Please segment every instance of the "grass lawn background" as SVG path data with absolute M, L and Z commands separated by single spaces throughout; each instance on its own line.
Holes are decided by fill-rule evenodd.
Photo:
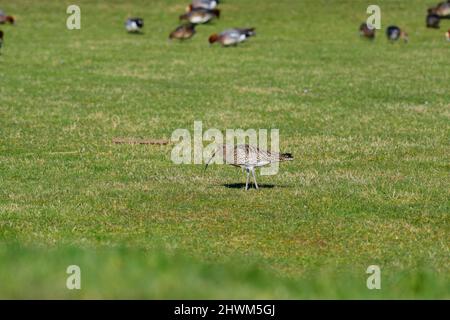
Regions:
M 0 60 L 0 297 L 83 298 L 127 297 L 150 298 L 318 298 L 450 298 L 449 261 L 450 147 L 449 43 L 443 38 L 450 21 L 443 21 L 441 30 L 425 29 L 425 11 L 434 1 L 380 1 L 383 28 L 372 43 L 358 38 L 358 25 L 367 18 L 365 1 L 224 0 L 221 19 L 199 28 L 193 40 L 182 43 L 168 43 L 167 39 L 187 1 L 75 1 L 81 8 L 81 31 L 66 30 L 66 9 L 73 1 L 0 1 L 0 8 L 17 16 L 17 26 L 0 26 L 6 37 Z M 225 185 L 246 182 L 242 171 L 228 166 L 212 166 L 205 174 L 199 165 L 175 165 L 170 161 L 171 146 L 135 146 L 111 144 L 112 137 L 169 138 L 177 127 L 193 130 L 193 121 L 202 120 L 204 128 L 280 129 L 281 151 L 293 153 L 296 161 L 281 165 L 279 175 L 258 177 L 260 184 L 275 186 L 247 192 Z M 212 33 L 236 26 L 256 26 L 257 36 L 237 48 L 208 47 L 207 38 Z M 82 268 L 83 290 L 76 292 L 65 290 L 65 268 L 74 263 Z M 408 31 L 411 43 L 388 44 L 383 29 L 394 23 Z M 382 269 L 382 291 L 367 291 L 365 269 L 375 263 Z M 128 15 L 145 18 L 144 35 L 127 35 L 122 24 Z

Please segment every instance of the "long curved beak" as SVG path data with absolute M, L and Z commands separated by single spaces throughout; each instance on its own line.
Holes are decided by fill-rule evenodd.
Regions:
M 208 167 L 208 166 L 210 162 L 214 156 L 212 157 L 208 160 L 208 161 L 205 166 L 204 171 L 205 172 Z
M 208 166 L 211 161 L 215 156 L 217 151 L 215 152 L 214 152 L 210 159 L 208 161 L 205 166 L 204 172 L 205 172 Z

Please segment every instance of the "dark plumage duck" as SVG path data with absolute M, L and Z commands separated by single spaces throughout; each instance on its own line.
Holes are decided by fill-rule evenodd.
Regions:
M 375 37 L 375 28 L 370 26 L 366 23 L 362 23 L 359 28 L 360 36 L 371 39 L 374 39 Z
M 189 12 L 196 8 L 200 8 L 207 9 L 211 10 L 216 8 L 219 3 L 219 0 L 193 0 L 191 4 L 188 6 L 186 11 Z
M 144 25 L 144 22 L 142 18 L 137 18 L 137 17 L 135 18 L 128 18 L 125 23 L 125 27 L 128 33 L 140 33 Z
M 428 14 L 426 18 L 426 24 L 427 28 L 433 28 L 437 29 L 441 27 L 439 26 L 440 22 L 440 18 L 438 15 L 431 13 L 432 14 Z
M 400 27 L 394 26 L 389 26 L 386 31 L 386 34 L 389 40 L 393 42 L 399 40 L 397 39 L 402 39 L 406 42 L 408 42 L 408 34 L 404 31 L 399 28 Z
M 235 46 L 240 43 L 247 40 L 250 37 L 256 35 L 255 28 L 239 29 L 241 28 L 230 29 L 226 30 L 219 34 L 214 34 L 209 37 L 209 43 L 212 44 L 218 42 L 222 44 L 222 46 Z
M 220 18 L 220 10 L 216 9 L 208 10 L 210 9 L 199 8 L 195 8 L 191 11 L 186 13 L 180 16 L 180 20 L 186 20 L 193 24 L 203 24 L 207 23 L 213 19 L 216 18 Z
M 194 36 L 195 32 L 196 34 L 195 28 L 195 24 L 193 24 L 189 23 L 189 24 L 182 25 L 178 27 L 172 32 L 170 33 L 169 38 L 170 39 L 175 39 L 184 40 L 189 39 Z

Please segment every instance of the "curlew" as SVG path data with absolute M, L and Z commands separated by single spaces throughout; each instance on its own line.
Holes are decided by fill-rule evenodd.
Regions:
M 256 189 L 259 189 L 256 179 L 255 168 L 265 166 L 275 162 L 291 161 L 293 158 L 292 154 L 288 153 L 283 153 L 283 154 L 262 150 L 255 146 L 246 144 L 234 146 L 228 146 L 224 144 L 218 147 L 206 164 L 205 171 L 212 159 L 217 155 L 221 155 L 224 162 L 233 166 L 240 167 L 247 172 L 247 176 L 245 190 L 248 190 L 250 177 L 250 172 L 252 173 Z M 228 154 L 226 150 L 231 150 L 233 154 Z

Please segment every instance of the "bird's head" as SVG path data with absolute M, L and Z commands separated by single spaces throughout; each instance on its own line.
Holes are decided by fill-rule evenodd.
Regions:
M 211 162 L 216 156 L 221 157 L 223 162 L 223 158 L 226 154 L 226 145 L 219 145 L 214 151 L 211 156 L 209 160 L 207 162 L 204 170 L 205 172 Z M 219 161 L 220 164 L 220 159 L 218 159 Z
M 215 33 L 216 34 L 212 34 L 209 38 L 209 40 L 208 40 L 210 44 L 212 44 L 218 41 L 219 39 L 219 35 Z
M 191 12 L 193 10 L 193 6 L 194 5 L 190 4 L 186 7 L 185 11 L 187 12 Z
M 208 167 L 210 163 L 215 156 L 217 152 L 216 150 L 212 155 L 211 157 L 207 162 L 204 170 L 205 172 Z
M 6 16 L 5 20 L 7 20 L 5 21 L 11 24 L 15 24 L 15 17 L 13 16 Z

